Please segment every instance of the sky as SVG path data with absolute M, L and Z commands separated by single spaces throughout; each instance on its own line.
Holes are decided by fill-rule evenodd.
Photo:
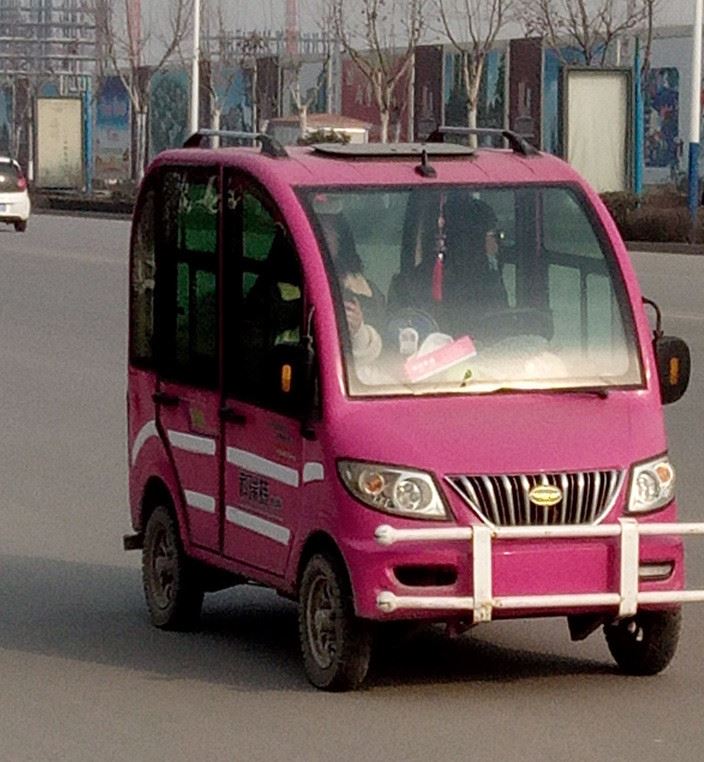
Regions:
M 284 28 L 286 0 L 219 0 L 223 7 L 226 23 L 231 29 L 240 29 L 244 31 L 270 29 L 276 31 Z M 177 0 L 142 0 L 143 25 L 145 30 L 153 30 L 153 37 L 168 36 L 168 20 L 169 9 L 174 7 Z M 679 25 L 692 24 L 695 0 L 660 0 L 656 17 L 656 26 Z M 321 0 L 299 0 L 302 30 L 317 31 L 316 19 L 317 11 Z M 501 37 L 521 36 L 520 27 L 512 24 Z M 208 4 L 217 5 L 218 0 L 201 0 L 205 15 Z M 361 8 L 363 0 L 347 0 L 352 8 Z M 124 0 L 113 0 L 116 6 L 123 6 Z M 616 0 L 616 3 L 627 3 L 629 0 Z

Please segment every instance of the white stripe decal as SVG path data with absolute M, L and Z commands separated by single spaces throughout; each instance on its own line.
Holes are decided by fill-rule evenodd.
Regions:
M 227 506 L 226 511 L 226 517 L 229 522 L 284 545 L 288 545 L 290 540 L 290 530 L 282 526 L 266 520 L 258 516 L 246 512 L 234 507 Z
M 141 450 L 145 443 L 152 437 L 158 437 L 158 433 L 154 419 L 153 419 L 144 424 L 136 436 L 132 445 L 131 464 L 134 466 Z
M 304 484 L 317 481 L 324 481 L 325 475 L 323 464 L 318 462 L 306 462 L 303 469 L 302 480 Z
M 216 448 L 215 442 L 213 439 L 171 430 L 167 430 L 168 438 L 171 444 L 175 447 L 193 453 L 209 455 L 214 455 Z
M 194 508 L 214 515 L 216 506 L 214 497 L 201 493 L 188 490 L 184 490 L 185 499 L 189 507 Z
M 289 486 L 295 487 L 299 487 L 299 474 L 297 470 L 264 458 L 247 451 L 235 448 L 227 447 L 227 461 L 232 464 L 262 476 L 268 477 Z

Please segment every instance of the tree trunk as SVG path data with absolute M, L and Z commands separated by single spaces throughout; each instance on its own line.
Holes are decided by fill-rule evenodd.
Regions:
M 476 60 L 473 64 L 467 57 L 464 61 L 464 81 L 466 93 L 466 115 L 468 128 L 473 129 L 477 128 L 478 97 L 480 88 L 483 69 L 483 59 Z M 477 135 L 469 135 L 469 147 L 476 148 L 478 144 Z
M 380 143 L 388 143 L 389 117 L 390 116 L 388 108 L 380 109 Z
M 301 138 L 305 138 L 307 134 L 308 128 L 308 104 L 300 104 L 299 109 L 299 130 Z
M 211 130 L 219 131 L 221 127 L 222 108 L 217 102 L 217 98 L 214 98 L 212 102 L 211 113 Z M 212 137 L 212 147 L 217 149 L 220 145 L 220 137 L 216 135 Z
M 251 86 L 252 120 L 252 129 L 255 133 L 259 131 L 258 122 L 259 118 L 258 111 L 258 67 L 256 59 L 252 68 Z

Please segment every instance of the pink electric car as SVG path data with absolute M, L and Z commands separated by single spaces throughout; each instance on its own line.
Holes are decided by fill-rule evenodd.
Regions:
M 366 675 L 375 638 L 385 621 L 444 621 L 452 631 L 498 618 L 566 616 L 574 640 L 603 627 L 611 654 L 627 674 L 655 674 L 669 663 L 677 646 L 682 602 L 704 599 L 704 591 L 685 591 L 682 534 L 704 533 L 704 525 L 677 523 L 674 470 L 669 458 L 661 404 L 678 400 L 689 381 L 689 353 L 683 341 L 663 335 L 658 307 L 643 300 L 622 240 L 599 198 L 566 163 L 533 149 L 511 132 L 500 133 L 508 148 L 475 148 L 446 140 L 449 130 L 439 129 L 426 144 L 362 145 L 325 144 L 284 149 L 266 135 L 228 134 L 259 147 L 202 148 L 209 131 L 194 134 L 182 149 L 164 152 L 151 164 L 140 190 L 131 239 L 129 373 L 129 453 L 132 532 L 124 547 L 142 549 L 144 590 L 151 620 L 159 628 L 187 628 L 197 620 L 205 593 L 249 581 L 265 585 L 298 602 L 300 643 L 307 677 L 317 687 L 336 691 L 357 687 Z

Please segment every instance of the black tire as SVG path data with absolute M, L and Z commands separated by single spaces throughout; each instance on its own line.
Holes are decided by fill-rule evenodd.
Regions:
M 19 221 L 14 223 L 14 227 L 16 232 L 25 232 L 27 228 L 27 222 L 25 221 Z
M 163 506 L 158 506 L 150 516 L 146 526 L 142 559 L 142 572 L 145 597 L 152 624 L 161 629 L 176 630 L 191 630 L 198 623 L 203 599 L 203 590 L 193 564 L 184 552 L 176 520 L 171 511 Z
M 681 609 L 670 611 L 642 611 L 631 617 L 604 626 L 606 642 L 613 657 L 622 671 L 627 674 L 642 676 L 657 674 L 668 666 L 676 652 L 681 626 Z
M 371 624 L 355 616 L 349 580 L 345 570 L 339 562 L 327 555 L 315 555 L 308 561 L 302 576 L 299 599 L 299 633 L 305 672 L 310 682 L 318 688 L 329 691 L 343 691 L 352 690 L 360 686 L 366 676 L 371 658 L 372 642 L 372 631 Z

